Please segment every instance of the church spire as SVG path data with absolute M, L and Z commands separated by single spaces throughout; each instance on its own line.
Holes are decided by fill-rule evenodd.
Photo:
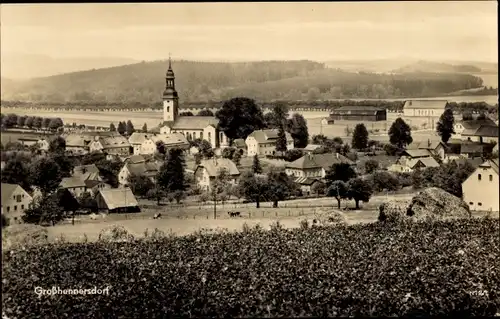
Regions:
M 169 52 L 169 70 L 172 70 L 171 63 L 171 55 Z

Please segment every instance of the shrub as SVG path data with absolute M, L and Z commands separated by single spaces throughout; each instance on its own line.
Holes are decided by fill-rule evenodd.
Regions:
M 16 224 L 9 226 L 2 230 L 2 248 L 6 250 L 24 248 L 29 247 L 35 245 L 43 245 L 48 243 L 48 232 L 46 228 L 42 226 L 29 224 Z
M 116 241 L 117 242 L 126 241 L 130 241 L 134 239 L 133 235 L 130 234 L 123 226 L 119 225 L 112 225 L 105 228 L 99 233 L 99 238 L 98 236 L 99 241 L 110 242 Z
M 8 226 L 9 226 L 9 219 L 3 214 L 1 214 L 1 227 L 2 229 Z
M 246 232 L 186 236 L 149 241 L 47 245 L 6 255 L 5 262 L 9 265 L 3 269 L 2 308 L 6 316 L 19 318 L 72 317 L 87 318 L 102 317 L 102 313 L 112 313 L 114 317 L 154 318 L 160 316 L 224 317 L 310 317 L 359 316 L 410 317 L 445 316 L 451 314 L 455 317 L 492 316 L 497 312 L 500 297 L 497 252 L 500 248 L 498 220 L 483 218 L 433 222 L 427 221 L 389 227 L 381 223 L 361 224 L 344 227 L 318 226 L 307 230 L 297 229 L 266 231 L 251 229 Z M 112 284 L 109 295 L 38 297 L 33 291 L 35 286 L 49 288 L 55 284 L 61 287 L 103 288 Z

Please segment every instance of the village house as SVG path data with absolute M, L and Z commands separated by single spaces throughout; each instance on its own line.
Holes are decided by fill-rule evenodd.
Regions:
M 335 123 L 335 119 L 331 116 L 324 118 L 321 120 L 321 125 L 333 125 Z
M 214 116 L 179 116 L 179 99 L 178 94 L 175 88 L 175 77 L 171 65 L 171 61 L 169 58 L 169 67 L 166 76 L 166 86 L 163 95 L 163 123 L 159 130 L 161 134 L 180 133 L 184 135 L 188 141 L 196 139 L 206 140 L 211 144 L 213 148 L 226 147 L 230 144 L 226 135 L 218 129 L 218 119 Z
M 403 115 L 406 121 L 407 119 L 410 125 L 413 118 L 425 118 L 426 122 L 427 128 L 431 129 L 435 129 L 440 117 L 443 113 L 448 105 L 448 101 L 444 100 L 406 100 L 403 109 Z
M 87 192 L 89 192 L 92 196 L 96 196 L 99 191 L 112 188 L 110 184 L 108 184 L 101 180 L 84 180 L 85 187 Z
M 228 178 L 225 182 L 229 185 L 235 185 L 238 183 L 238 179 L 240 175 L 240 172 L 236 166 L 233 161 L 225 158 L 214 158 L 213 159 L 203 160 L 201 162 L 195 169 L 194 172 L 195 180 L 198 186 L 203 190 L 211 190 L 214 182 L 219 175 L 222 171 L 226 171 Z
M 107 189 L 99 191 L 95 198 L 97 205 L 99 211 L 106 213 L 122 213 L 141 212 L 136 198 L 132 192 L 130 188 L 124 187 L 126 188 L 112 189 Z
M 33 199 L 20 185 L 14 184 L 1 183 L 1 214 L 7 217 L 11 223 L 21 223 L 23 214 L 25 210 L 29 208 L 31 204 Z
M 143 163 L 151 159 L 148 155 L 147 159 L 145 156 L 141 155 L 132 155 L 128 157 L 126 157 L 123 161 L 124 163 L 135 164 L 139 163 Z
M 130 144 L 133 149 L 133 154 L 136 155 L 140 155 L 141 147 L 141 146 L 146 140 L 150 139 L 153 134 L 149 133 L 150 134 L 146 133 L 135 132 L 133 133 L 132 133 L 128 139 L 128 140 Z
M 482 157 L 484 152 L 484 148 L 483 145 L 479 144 L 471 143 L 467 143 L 469 144 L 464 144 L 460 145 L 460 155 L 465 158 L 473 158 Z
M 319 183 L 321 183 L 321 181 L 315 178 L 307 177 L 299 177 L 294 180 L 294 181 L 297 185 L 298 184 L 303 196 L 308 196 L 312 194 L 313 194 L 313 185 Z
M 126 156 L 130 155 L 131 151 L 131 145 L 125 137 L 121 136 L 115 136 L 111 137 L 98 137 L 90 143 L 89 148 L 90 152 L 101 152 L 110 155 L 122 156 Z
M 387 121 L 387 113 L 385 109 L 371 106 L 343 106 L 331 111 L 330 118 L 334 120 L 355 121 Z
M 237 152 L 238 150 L 242 156 L 246 156 L 248 149 L 247 151 L 247 146 L 245 140 L 246 139 L 235 139 L 232 144 L 232 147 L 236 148 Z
M 338 153 L 325 153 L 323 154 L 307 154 L 296 160 L 290 163 L 286 164 L 285 169 L 286 174 L 290 176 L 299 177 L 307 177 L 320 179 L 324 178 L 326 174 L 333 164 L 338 164 L 342 163 L 352 165 L 356 164 L 344 156 Z
M 308 144 L 305 148 L 301 149 L 306 153 L 312 153 L 317 150 L 323 147 L 322 145 L 318 144 Z
M 83 179 L 82 179 L 78 177 L 65 177 L 67 178 L 63 178 L 59 186 L 63 189 L 66 189 L 77 198 L 83 193 L 86 191 L 86 185 Z
M 87 165 L 79 165 L 74 167 L 72 173 L 72 177 L 77 177 L 83 180 L 103 180 L 100 176 L 100 172 L 98 168 L 95 164 L 91 164 Z
M 462 140 L 483 143 L 497 143 L 499 135 L 499 129 L 497 125 L 493 124 L 494 125 L 488 124 L 479 124 L 469 125 L 465 124 L 463 130 L 460 135 Z
M 145 162 L 135 163 L 127 163 L 123 166 L 118 175 L 118 181 L 120 185 L 125 186 L 129 184 L 128 180 L 131 175 L 145 176 L 150 178 L 151 182 L 156 182 L 156 177 L 162 164 L 160 162 L 150 161 Z
M 407 150 L 428 150 L 430 154 L 430 156 L 434 156 L 438 157 L 442 160 L 446 159 L 445 158 L 446 152 L 446 145 L 441 141 L 433 141 L 429 140 L 425 142 L 414 142 L 407 147 Z
M 65 150 L 68 155 L 76 155 L 74 156 L 83 155 L 89 153 L 89 145 L 95 138 L 87 136 L 78 134 L 70 134 L 64 137 L 66 144 L 66 148 Z
M 260 155 L 274 155 L 276 150 L 276 144 L 278 137 L 279 129 L 268 129 L 266 130 L 257 130 L 253 132 L 246 138 L 245 142 L 247 146 L 247 152 L 248 156 Z M 287 150 L 290 150 L 294 148 L 294 142 L 292 137 L 289 132 L 285 132 L 286 139 L 287 143 Z
M 37 145 L 40 150 L 47 151 L 49 150 L 50 143 L 48 139 L 44 138 L 38 140 L 36 145 Z
M 413 150 L 406 150 L 400 158 L 395 163 L 388 167 L 388 171 L 395 172 L 402 172 L 409 173 L 413 171 L 418 168 L 425 169 L 431 167 L 438 167 L 441 165 L 432 156 L 432 152 L 427 149 L 417 149 Z
M 157 134 L 159 135 L 154 134 L 149 138 L 144 141 L 140 146 L 139 154 L 144 155 L 153 155 L 157 150 L 157 143 L 162 142 L 165 148 L 167 149 L 177 148 L 181 149 L 185 151 L 190 147 L 190 143 L 184 135 L 180 133 L 172 133 L 168 134 Z
M 481 119 L 467 120 L 457 121 L 454 125 L 455 136 L 453 137 L 461 139 L 461 135 L 464 130 L 472 130 L 477 129 L 482 125 L 493 126 L 497 126 L 494 121 L 489 118 L 484 118 L 486 119 Z
M 482 164 L 462 183 L 463 199 L 469 206 L 472 211 L 486 211 L 499 212 L 499 167 L 498 159 L 495 160 L 490 160 L 486 161 Z

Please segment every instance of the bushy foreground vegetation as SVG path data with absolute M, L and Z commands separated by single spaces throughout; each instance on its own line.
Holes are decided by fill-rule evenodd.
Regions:
M 321 316 L 364 315 L 368 316 L 467 315 L 495 315 L 500 307 L 500 273 L 498 221 L 486 218 L 449 221 L 410 223 L 390 226 L 382 223 L 348 226 L 321 226 L 287 230 L 275 227 L 270 231 L 246 228 L 242 233 L 197 234 L 186 237 L 172 237 L 132 242 L 104 242 L 81 244 L 62 244 L 4 253 L 2 307 L 9 318 L 73 317 L 92 318 L 110 314 L 114 317 L 154 318 L 169 315 L 198 316 Z M 61 288 L 104 288 L 111 284 L 110 295 L 62 295 L 37 297 L 34 287 L 50 288 L 55 285 Z

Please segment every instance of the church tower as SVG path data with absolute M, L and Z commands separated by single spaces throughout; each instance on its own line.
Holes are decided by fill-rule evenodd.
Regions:
M 165 89 L 163 93 L 163 120 L 167 122 L 175 122 L 178 117 L 178 94 L 175 88 L 175 78 L 174 73 L 171 66 L 171 59 L 169 55 L 169 66 L 168 70 L 166 74 L 166 85 Z

